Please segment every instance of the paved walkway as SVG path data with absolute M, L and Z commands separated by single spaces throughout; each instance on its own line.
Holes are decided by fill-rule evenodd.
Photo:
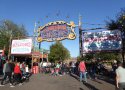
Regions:
M 79 82 L 77 78 L 78 77 L 73 76 L 73 77 L 69 75 L 59 76 L 56 77 L 45 74 L 34 74 L 36 75 L 32 75 L 29 82 L 23 82 L 25 83 L 21 86 L 18 86 L 18 85 L 12 88 L 11 88 L 8 83 L 6 86 L 2 87 L 0 87 L 0 90 L 115 90 L 115 86 L 114 85 L 102 80 L 99 80 L 99 79 L 95 81 L 89 79 L 88 82 L 88 83 Z

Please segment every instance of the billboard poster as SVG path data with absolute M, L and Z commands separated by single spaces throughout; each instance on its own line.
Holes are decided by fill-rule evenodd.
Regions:
M 83 53 L 98 52 L 105 51 L 109 51 L 120 50 L 121 48 L 121 41 L 122 43 L 121 38 L 121 32 L 118 30 L 108 31 L 110 30 L 105 30 L 101 31 L 87 31 L 82 33 L 82 37 L 83 49 Z
M 32 39 L 22 39 L 20 40 L 12 40 L 11 50 L 11 54 L 31 54 L 32 44 Z
M 52 41 L 61 40 L 68 39 L 72 40 L 76 38 L 76 35 L 74 30 L 75 26 L 74 22 L 67 23 L 63 21 L 54 21 L 56 22 L 51 22 L 45 25 L 38 28 L 38 34 L 37 41 L 40 42 L 45 41 L 49 41 L 47 42 Z

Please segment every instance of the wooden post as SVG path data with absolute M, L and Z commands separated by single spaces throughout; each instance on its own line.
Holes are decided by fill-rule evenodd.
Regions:
M 83 57 L 83 50 L 82 47 L 83 49 L 82 44 L 82 23 L 81 19 L 82 21 L 82 17 L 83 16 L 79 15 L 79 47 L 80 57 Z
M 43 47 L 42 49 L 42 63 L 43 61 Z
M 12 31 L 11 29 L 10 34 L 9 45 L 8 58 L 9 61 L 11 54 L 11 48 L 12 36 Z
M 125 15 L 123 13 L 121 25 L 122 27 L 121 31 L 122 35 L 122 59 L 124 64 L 125 62 L 124 58 L 125 59 L 124 57 L 125 47 L 125 35 L 124 22 L 123 22 L 125 19 Z
M 33 42 L 32 53 L 31 52 L 32 56 L 32 65 L 30 66 L 33 66 L 33 61 L 34 57 L 33 54 L 35 50 L 35 42 L 36 30 L 36 25 L 37 27 L 36 23 L 36 21 L 34 25 L 34 29 Z

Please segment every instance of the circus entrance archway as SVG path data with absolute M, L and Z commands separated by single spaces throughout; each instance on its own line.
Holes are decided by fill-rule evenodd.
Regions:
M 52 22 L 45 24 L 47 25 L 41 26 L 37 29 L 38 36 L 37 34 L 37 42 L 40 44 L 45 41 L 47 42 L 60 41 L 67 39 L 70 40 L 74 40 L 76 37 L 75 28 L 76 26 L 73 21 L 70 21 L 70 23 L 68 23 L 64 21 L 54 21 L 56 22 Z M 40 46 L 39 44 L 39 48 L 42 48 Z

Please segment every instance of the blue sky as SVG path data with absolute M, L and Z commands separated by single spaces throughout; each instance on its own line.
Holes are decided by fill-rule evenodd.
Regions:
M 121 8 L 125 8 L 125 0 L 0 0 L 0 20 L 8 19 L 13 21 L 14 23 L 21 24 L 25 25 L 26 28 L 29 34 L 29 35 L 33 35 L 34 23 L 36 21 L 40 21 L 40 25 L 43 25 L 47 23 L 52 21 L 63 20 L 67 22 L 74 21 L 76 25 L 77 23 L 78 25 L 78 18 L 79 14 L 81 14 L 83 18 L 82 19 L 83 25 L 83 29 L 97 27 L 104 27 L 105 21 L 111 19 L 115 19 L 116 16 L 121 9 Z M 77 38 L 74 40 L 66 40 L 62 41 L 63 45 L 70 51 L 72 57 L 75 57 L 79 55 L 79 46 L 78 33 L 78 29 L 77 26 L 75 30 L 77 34 Z M 49 46 L 54 42 L 42 42 L 41 47 L 46 48 L 44 49 L 49 49 Z M 104 25 L 100 26 L 96 25 L 88 25 L 83 23 L 102 24 L 104 24 Z M 58 12 L 59 16 L 56 15 Z M 65 18 L 68 16 L 69 16 L 69 18 Z M 45 17 L 48 16 L 48 18 Z

